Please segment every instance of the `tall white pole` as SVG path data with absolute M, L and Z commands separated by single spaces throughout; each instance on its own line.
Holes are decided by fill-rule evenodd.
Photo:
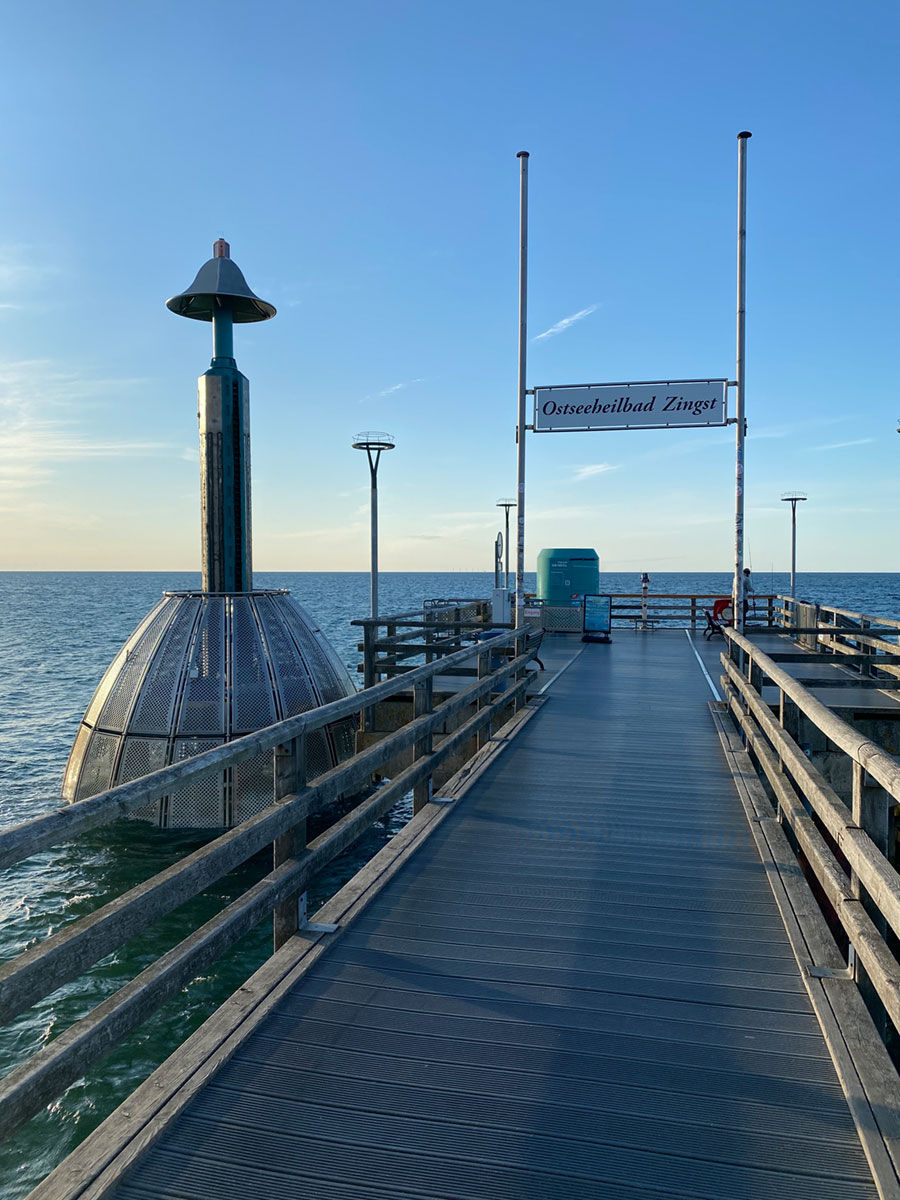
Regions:
M 737 271 L 736 432 L 735 529 L 734 623 L 739 632 L 744 630 L 744 592 L 743 569 L 744 545 L 744 468 L 745 418 L 745 327 L 746 305 L 746 165 L 747 143 L 752 134 L 746 131 L 738 133 L 738 238 Z
M 794 599 L 796 594 L 796 586 L 795 582 L 796 572 L 796 499 L 791 499 L 791 510 L 792 514 L 791 523 L 791 573 L 790 582 L 791 598 Z
M 393 435 L 374 431 L 366 431 L 357 435 L 352 444 L 354 449 L 365 450 L 370 470 L 371 498 L 370 502 L 371 524 L 370 581 L 371 617 L 378 617 L 379 606 L 378 571 L 378 502 L 377 479 L 378 468 L 382 452 L 393 449 L 395 445 Z
M 371 496 L 370 509 L 371 531 L 370 576 L 370 599 L 371 617 L 377 618 L 379 605 L 378 586 L 378 507 L 377 474 L 378 462 L 380 458 L 380 450 L 377 453 L 373 464 L 372 452 L 368 451 L 371 481 Z
M 528 166 L 529 152 L 523 151 L 518 153 L 520 165 L 520 217 L 518 368 L 517 466 L 517 545 L 516 568 L 515 623 L 517 627 L 524 625 L 525 496 L 525 448 L 526 392 L 527 306 L 527 282 Z
M 504 585 L 508 592 L 510 586 L 509 551 L 509 506 L 505 505 L 505 539 L 504 543 L 505 561 Z

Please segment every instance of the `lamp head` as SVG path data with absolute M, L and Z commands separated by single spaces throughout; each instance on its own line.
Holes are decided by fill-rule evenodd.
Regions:
M 277 313 L 275 307 L 257 296 L 250 290 L 240 269 L 230 256 L 230 245 L 221 237 L 213 245 L 213 256 L 200 268 L 190 288 L 166 301 L 167 307 L 178 315 L 197 320 L 212 321 L 216 309 L 230 308 L 234 323 L 251 323 L 269 319 Z

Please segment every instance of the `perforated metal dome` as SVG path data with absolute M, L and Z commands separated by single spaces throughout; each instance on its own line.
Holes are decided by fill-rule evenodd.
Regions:
M 169 592 L 134 631 L 105 674 L 85 714 L 68 761 L 63 792 L 68 802 L 83 799 L 287 718 L 351 694 L 356 690 L 343 664 L 312 618 L 284 590 L 239 593 Z M 174 793 L 132 815 L 166 827 L 232 827 L 273 802 L 273 755 L 267 754 Z M 313 779 L 353 752 L 354 723 L 345 720 L 308 736 L 308 775 Z

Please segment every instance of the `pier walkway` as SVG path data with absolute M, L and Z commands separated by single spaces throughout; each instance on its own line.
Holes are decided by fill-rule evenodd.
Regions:
M 675 1197 L 853 1200 L 878 1194 L 709 709 L 710 689 L 685 631 L 626 632 L 608 646 L 572 644 L 572 659 L 504 752 L 496 756 L 368 904 L 161 1130 L 108 1192 L 119 1200 L 264 1196 L 321 1200 L 534 1198 L 644 1200 Z

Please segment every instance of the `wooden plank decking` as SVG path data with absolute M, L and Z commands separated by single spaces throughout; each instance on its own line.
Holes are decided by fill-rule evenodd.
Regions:
M 862 1199 L 877 1193 L 708 710 L 709 689 L 683 631 L 619 634 L 611 646 L 588 645 L 550 688 L 550 699 L 364 911 L 281 1001 L 112 1190 L 118 1199 L 263 1197 L 332 1200 L 531 1198 L 647 1200 L 651 1197 Z

